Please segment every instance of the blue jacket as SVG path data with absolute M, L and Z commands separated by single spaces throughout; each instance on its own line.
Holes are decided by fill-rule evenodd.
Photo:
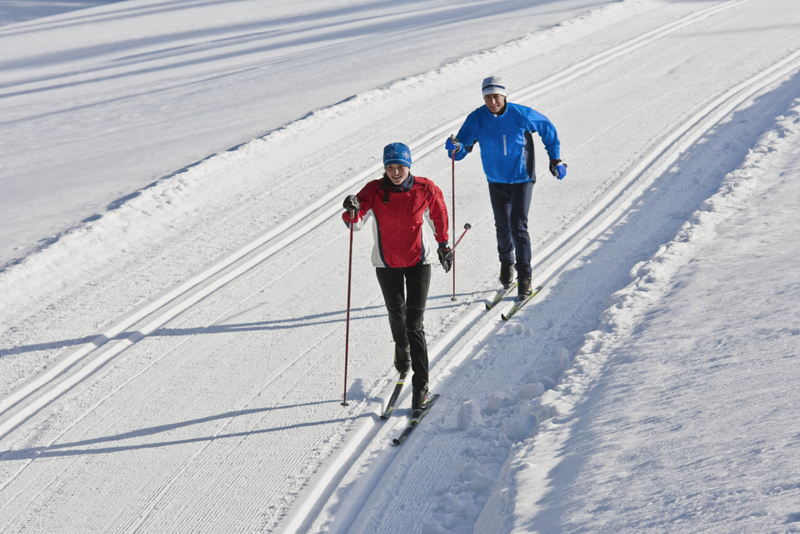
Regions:
M 455 160 L 462 160 L 472 150 L 475 143 L 480 143 L 483 168 L 489 182 L 504 183 L 514 183 L 535 182 L 535 163 L 532 133 L 536 132 L 541 138 L 550 159 L 560 159 L 560 143 L 555 127 L 546 116 L 528 107 L 507 102 L 505 111 L 496 117 L 485 105 L 470 113 L 456 136 L 462 145 L 455 156 Z

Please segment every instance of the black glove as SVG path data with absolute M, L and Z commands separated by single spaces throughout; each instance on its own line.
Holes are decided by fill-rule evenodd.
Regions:
M 566 176 L 567 172 L 567 164 L 562 162 L 562 160 L 558 159 L 550 160 L 549 169 L 552 175 L 557 177 L 560 181 Z
M 355 195 L 350 195 L 345 198 L 343 205 L 344 209 L 349 211 L 358 213 L 360 206 L 359 198 Z
M 440 243 L 438 250 L 438 254 L 439 260 L 446 273 L 447 271 L 448 273 L 452 266 L 452 258 L 453 258 L 451 249 L 447 243 Z

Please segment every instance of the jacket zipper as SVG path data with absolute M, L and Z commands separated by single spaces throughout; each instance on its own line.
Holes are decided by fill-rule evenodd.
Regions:
M 504 156 L 507 155 L 506 135 L 503 135 L 503 142 L 504 152 Z

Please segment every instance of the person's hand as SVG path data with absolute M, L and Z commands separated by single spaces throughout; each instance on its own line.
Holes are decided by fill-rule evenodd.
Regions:
M 549 169 L 552 175 L 557 177 L 560 181 L 566 176 L 567 172 L 567 164 L 563 162 L 559 159 L 550 160 Z
M 348 211 L 358 213 L 360 206 L 359 198 L 355 195 L 348 195 L 345 199 L 343 203 L 343 207 Z
M 446 142 L 446 149 L 451 152 L 456 153 L 460 151 L 461 145 L 455 135 L 451 135 Z
M 440 243 L 438 250 L 438 254 L 439 260 L 446 273 L 452 268 L 452 251 L 447 243 Z

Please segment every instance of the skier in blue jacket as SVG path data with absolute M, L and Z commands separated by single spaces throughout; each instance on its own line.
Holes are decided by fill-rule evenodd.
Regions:
M 483 80 L 482 91 L 485 105 L 470 113 L 458 133 L 445 141 L 449 155 L 459 161 L 472 151 L 475 143 L 480 143 L 483 168 L 489 184 L 489 190 L 495 221 L 498 252 L 501 265 L 500 281 L 506 289 L 511 288 L 515 266 L 517 271 L 519 299 L 523 299 L 531 294 L 532 269 L 531 264 L 531 247 L 528 229 L 528 218 L 533 186 L 536 181 L 534 151 L 532 134 L 536 132 L 540 136 L 550 160 L 549 171 L 560 180 L 566 176 L 566 164 L 560 160 L 560 143 L 555 127 L 547 117 L 529 107 L 507 102 L 506 89 L 500 77 L 491 76 Z

